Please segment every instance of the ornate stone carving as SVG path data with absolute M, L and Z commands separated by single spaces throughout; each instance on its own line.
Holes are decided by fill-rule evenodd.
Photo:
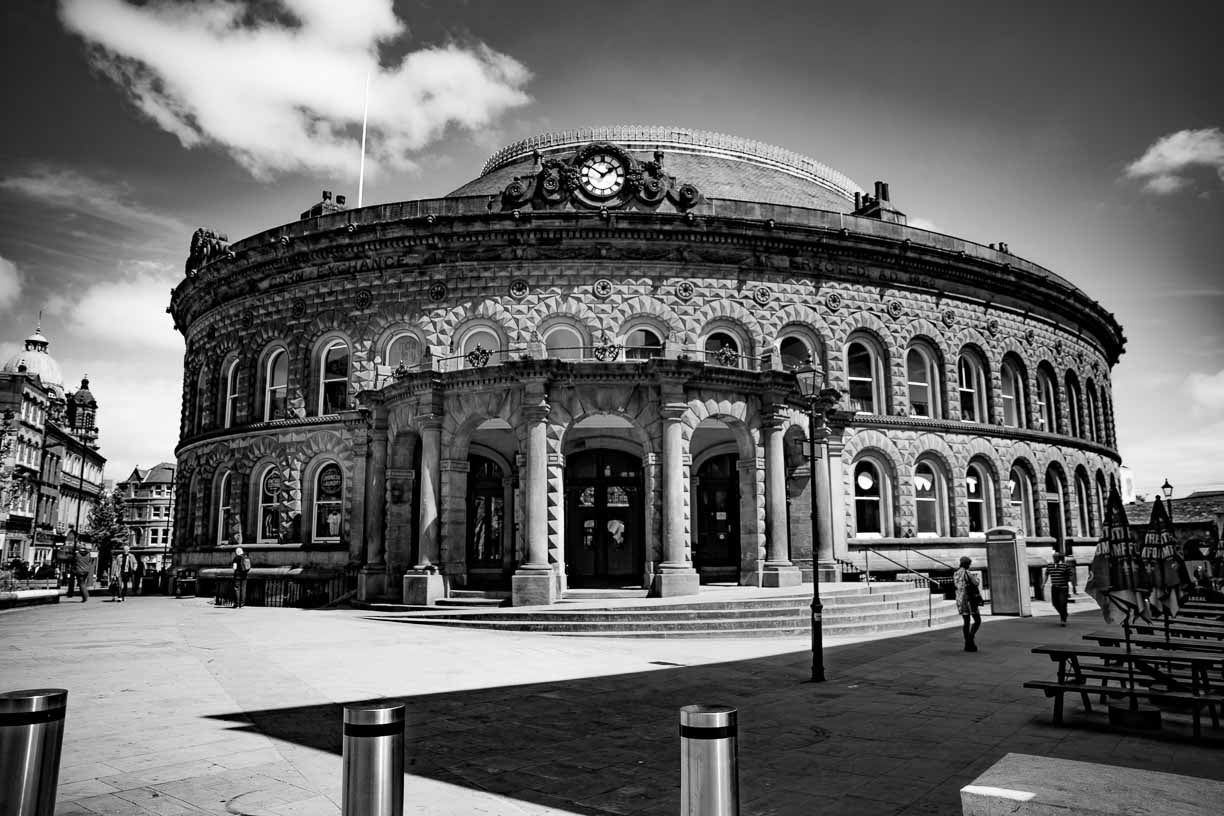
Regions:
M 369 308 L 373 300 L 372 292 L 368 289 L 360 289 L 356 295 L 356 308 L 359 310 L 364 310 Z
M 692 299 L 695 294 L 695 286 L 689 281 L 681 281 L 676 284 L 675 291 L 677 298 L 686 302 Z
M 766 286 L 757 286 L 752 293 L 752 299 L 759 305 L 764 306 L 768 304 L 772 296 L 770 289 Z
M 198 228 L 193 235 L 189 247 L 189 254 L 185 264 L 185 273 L 187 277 L 194 277 L 198 270 L 207 263 L 221 256 L 232 256 L 228 248 L 228 238 L 224 233 L 220 233 L 208 228 Z
M 1024 337 L 1026 344 L 1032 345 L 1035 341 L 1036 334 L 1034 329 L 1030 328 L 1024 332 Z
M 511 296 L 517 299 L 525 298 L 530 293 L 530 287 L 527 281 L 521 278 L 515 278 L 510 283 L 509 288 L 509 292 Z
M 595 281 L 592 286 L 593 293 L 597 298 L 606 299 L 612 295 L 613 291 L 613 285 L 611 281 L 605 278 L 600 278 Z
M 448 293 L 448 288 L 444 282 L 433 282 L 428 289 L 428 297 L 434 302 L 446 300 Z
M 290 310 L 292 317 L 300 317 L 304 315 L 306 310 L 306 303 L 304 298 L 299 297 L 292 300 Z
M 950 328 L 956 323 L 957 318 L 955 310 L 951 309 L 947 309 L 942 312 L 941 318 L 944 325 Z
M 828 309 L 835 312 L 839 310 L 843 304 L 843 300 L 841 295 L 837 293 L 831 293 L 825 297 L 825 304 Z
M 467 354 L 465 358 L 469 365 L 474 368 L 482 368 L 487 365 L 491 357 L 491 351 L 478 345 L 474 349 Z
M 987 321 L 986 326 L 988 333 L 993 337 L 998 335 L 1000 325 L 997 319 L 992 318 Z
M 601 335 L 600 343 L 593 346 L 592 353 L 597 360 L 602 362 L 613 361 L 618 358 L 622 350 L 622 346 L 619 344 L 612 343 L 605 332 Z
M 888 316 L 893 319 L 898 319 L 902 315 L 904 310 L 902 302 L 896 299 L 889 301 L 886 308 Z

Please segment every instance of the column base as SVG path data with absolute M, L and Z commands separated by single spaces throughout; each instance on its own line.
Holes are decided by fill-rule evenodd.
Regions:
M 550 605 L 558 600 L 556 576 L 551 568 L 521 568 L 512 577 L 512 606 Z
M 834 562 L 819 562 L 817 565 L 817 573 L 819 581 L 823 583 L 828 583 L 839 582 L 841 579 L 841 573 L 838 565 Z
M 434 605 L 445 596 L 445 588 L 442 575 L 438 573 L 414 572 L 410 571 L 403 576 L 402 583 L 403 603 L 407 605 L 420 606 L 427 606 Z
M 650 590 L 650 597 L 669 597 L 695 595 L 699 594 L 700 576 L 694 569 L 690 568 L 686 570 L 675 571 L 669 570 L 660 570 L 653 575 Z
M 367 565 L 360 568 L 357 578 L 357 600 L 365 602 L 386 596 L 387 586 L 387 574 L 384 565 Z
M 803 583 L 801 569 L 788 562 L 774 563 L 767 562 L 764 566 L 761 576 L 761 587 L 773 588 L 797 586 Z

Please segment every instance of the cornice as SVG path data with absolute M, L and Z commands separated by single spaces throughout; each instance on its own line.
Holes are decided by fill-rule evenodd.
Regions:
M 341 415 L 332 414 L 319 417 L 292 418 L 253 423 L 213 430 L 194 435 L 180 442 L 175 451 L 176 459 L 191 451 L 222 439 L 230 440 L 267 435 L 272 432 L 288 429 L 331 430 L 344 427 Z
M 842 414 L 847 417 L 844 423 L 847 431 L 862 428 L 932 432 L 944 435 L 975 436 L 1028 442 L 1076 449 L 1105 456 L 1120 465 L 1121 459 L 1119 452 L 1112 448 L 1089 440 L 1041 431 L 998 425 L 949 420 L 855 413 L 857 414 Z

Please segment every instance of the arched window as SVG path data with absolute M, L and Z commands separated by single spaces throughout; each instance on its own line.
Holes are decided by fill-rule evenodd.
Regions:
M 469 331 L 464 337 L 460 349 L 463 358 L 461 365 L 465 367 L 480 367 L 479 360 L 483 358 L 487 362 L 500 360 L 501 341 L 499 336 L 490 328 L 481 326 Z M 488 353 L 489 357 L 484 357 L 484 353 Z
M 385 364 L 393 370 L 400 368 L 411 369 L 419 364 L 422 356 L 422 349 L 419 339 L 411 333 L 402 333 L 393 337 L 388 343 L 385 358 Z
M 1064 508 L 1063 502 L 1064 488 L 1062 479 L 1058 471 L 1052 467 L 1047 470 L 1045 478 L 1045 491 L 1046 515 L 1048 528 L 1047 534 L 1054 539 L 1057 550 L 1066 553 L 1066 534 Z
M 941 416 L 939 378 L 935 355 L 925 344 L 915 344 L 909 348 L 906 355 L 907 387 L 910 415 L 935 418 Z
M 658 334 L 652 330 L 647 328 L 638 327 L 632 329 L 627 333 L 624 344 L 624 352 L 626 360 L 649 360 L 663 355 L 663 343 Z
M 848 388 L 849 392 L 848 405 L 850 409 L 859 412 L 880 414 L 888 412 L 884 396 L 884 387 L 883 364 L 881 356 L 873 343 L 860 339 L 851 341 L 846 348 Z
M 1022 428 L 1027 426 L 1025 383 L 1023 372 L 1015 360 L 1004 360 L 1000 370 L 1001 380 L 1001 391 L 1003 418 L 1004 426 Z
M 1085 400 L 1087 413 L 1086 422 L 1087 422 L 1086 435 L 1088 439 L 1094 442 L 1098 441 L 1098 417 L 1097 398 L 1095 385 L 1089 380 L 1086 392 Z
M 1029 536 L 1036 534 L 1035 517 L 1033 499 L 1032 484 L 1026 472 L 1019 468 L 1013 468 L 1010 473 L 1008 482 L 1009 500 L 1012 510 L 1012 518 L 1022 534 Z
M 705 360 L 707 364 L 731 367 L 741 367 L 740 346 L 738 340 L 728 332 L 714 332 L 707 337 L 704 344 Z
M 946 487 L 940 470 L 927 461 L 919 461 L 914 470 L 916 525 L 917 536 L 941 536 L 947 534 L 946 513 Z
M 883 469 L 871 459 L 864 459 L 855 464 L 853 475 L 853 484 L 855 507 L 855 535 L 859 537 L 880 537 L 888 527 L 888 512 L 890 501 L 888 486 Z
M 819 364 L 819 360 L 807 341 L 797 336 L 788 336 L 781 339 L 779 346 L 780 361 L 782 369 L 788 371 L 801 367 L 810 360 L 815 364 Z
M 220 546 L 231 543 L 239 543 L 241 539 L 240 534 L 237 541 L 230 542 L 231 527 L 235 526 L 234 509 L 231 504 L 232 498 L 232 472 L 226 471 L 221 477 L 217 490 L 216 533 L 216 544 Z
M 202 369 L 199 374 L 197 381 L 195 401 L 195 431 L 200 432 L 206 429 L 206 419 L 209 412 L 208 401 L 208 391 L 207 382 L 208 374 L 206 369 Z
M 1053 375 L 1043 366 L 1038 370 L 1037 379 L 1037 429 L 1056 434 L 1059 430 L 1059 410 L 1057 396 L 1057 391 Z
M 970 463 L 966 473 L 966 486 L 968 513 L 968 530 L 970 535 L 984 535 L 986 531 L 994 525 L 994 483 L 987 469 L 978 463 Z
M 573 327 L 566 325 L 557 325 L 546 330 L 543 337 L 546 351 L 546 356 L 555 359 L 577 360 L 583 358 L 584 348 L 583 340 L 580 335 Z
M 1076 471 L 1075 479 L 1076 498 L 1078 507 L 1078 535 L 1083 536 L 1093 535 L 1091 520 L 1091 499 L 1090 488 L 1087 474 L 1082 471 Z
M 340 466 L 332 461 L 320 468 L 315 476 L 312 542 L 337 542 L 340 538 L 342 516 L 343 476 Z
M 268 467 L 259 480 L 258 530 L 257 541 L 262 544 L 280 544 L 283 521 L 281 509 L 281 493 L 283 486 L 283 475 L 273 467 Z
M 958 394 L 962 421 L 981 422 L 988 421 L 986 394 L 985 370 L 977 355 L 963 351 L 958 360 Z
M 228 428 L 233 426 L 237 416 L 236 412 L 238 397 L 238 382 L 239 360 L 236 358 L 229 363 L 224 372 L 225 388 L 225 395 L 223 427 Z
M 1081 393 L 1078 378 L 1069 371 L 1066 378 L 1066 390 L 1068 405 L 1069 435 L 1076 437 L 1083 437 L 1080 412 L 1081 408 Z
M 319 415 L 335 414 L 347 407 L 350 353 L 348 344 L 341 340 L 334 340 L 326 346 L 320 358 L 319 377 L 320 387 L 318 409 Z
M 280 419 L 287 417 L 287 400 L 288 354 L 284 348 L 277 348 L 269 356 L 265 364 L 264 379 L 265 383 L 264 406 L 264 421 Z
M 1095 504 L 1098 522 L 1098 535 L 1104 535 L 1105 504 L 1108 491 L 1103 472 L 1098 471 L 1096 477 L 1096 485 Z

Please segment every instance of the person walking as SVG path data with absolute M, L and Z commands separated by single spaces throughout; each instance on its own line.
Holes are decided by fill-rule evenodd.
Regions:
M 132 579 L 132 590 L 134 595 L 141 595 L 143 580 L 146 572 L 146 568 L 143 559 L 138 557 L 135 562 L 135 567 Z
M 122 550 L 113 557 L 110 575 L 112 586 L 117 585 L 117 601 L 122 603 L 125 599 L 128 583 L 136 571 L 136 559 L 131 553 L 128 546 L 124 546 Z
M 69 569 L 78 586 L 83 604 L 88 601 L 89 597 L 88 585 L 92 568 L 92 560 L 86 550 L 78 542 L 73 544 L 69 559 Z
M 1066 626 L 1068 614 L 1068 604 L 1070 589 L 1075 580 L 1074 569 L 1065 562 L 1064 553 L 1056 552 L 1053 557 L 1053 563 L 1047 566 L 1043 582 L 1043 586 L 1047 580 L 1051 588 L 1051 600 L 1060 617 L 1061 625 Z
M 957 608 L 963 619 L 964 652 L 978 652 L 975 636 L 981 624 L 980 607 L 983 602 L 978 579 L 968 570 L 972 562 L 968 556 L 962 556 L 959 561 L 960 567 L 954 572 L 954 580 Z
M 249 556 L 245 554 L 242 547 L 237 547 L 233 560 L 233 581 L 235 601 L 235 608 L 244 607 L 247 578 L 251 568 L 251 561 Z

